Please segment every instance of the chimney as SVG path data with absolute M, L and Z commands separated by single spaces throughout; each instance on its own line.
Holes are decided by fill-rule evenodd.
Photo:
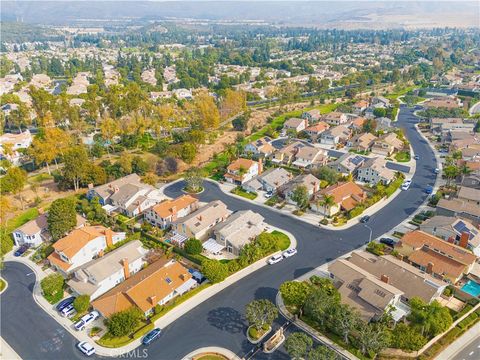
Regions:
M 469 238 L 469 233 L 465 232 L 464 231 L 461 235 L 459 242 L 459 246 L 465 248 L 469 247 L 468 246 Z
M 117 193 L 119 190 L 118 186 L 115 186 L 114 189 L 114 193 Z
M 172 206 L 171 211 L 173 214 L 176 214 L 177 211 L 177 207 L 176 206 Z
M 185 274 L 181 273 L 183 274 L 180 274 L 180 279 L 183 281 L 187 280 L 186 279 Z
M 151 304 L 155 306 L 157 303 L 157 296 L 155 295 L 153 295 L 149 297 L 149 301 L 150 299 Z
M 389 282 L 389 277 L 386 275 L 382 274 L 380 280 L 383 281 L 383 282 L 388 284 Z
M 109 247 L 113 245 L 113 231 L 109 228 L 108 227 L 105 231 L 106 244 L 108 248 Z
M 427 266 L 426 273 L 431 274 L 433 274 L 433 268 L 434 264 L 431 262 L 429 262 Z
M 197 217 L 199 221 L 202 221 L 202 215 L 200 215 Z
M 449 243 L 453 244 L 455 242 L 455 238 L 452 236 L 448 238 L 447 241 Z
M 263 171 L 263 163 L 262 159 L 259 159 L 258 162 L 258 174 L 260 175 Z
M 130 274 L 128 258 L 123 258 L 122 261 L 123 268 L 124 274 L 124 278 L 127 279 L 129 278 Z

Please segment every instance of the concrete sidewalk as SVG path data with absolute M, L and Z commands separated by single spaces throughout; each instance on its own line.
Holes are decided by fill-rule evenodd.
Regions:
M 480 322 L 476 324 L 451 344 L 442 352 L 434 360 L 448 360 L 453 359 L 455 355 L 459 353 L 480 335 Z
M 0 359 L 9 360 L 21 360 L 21 358 L 10 346 L 1 336 L 0 339 Z
M 240 358 L 236 354 L 229 350 L 224 348 L 217 347 L 211 346 L 213 347 L 204 347 L 191 352 L 191 353 L 187 354 L 182 360 L 191 360 L 196 356 L 203 354 L 220 354 L 224 356 L 230 360 L 240 360 Z

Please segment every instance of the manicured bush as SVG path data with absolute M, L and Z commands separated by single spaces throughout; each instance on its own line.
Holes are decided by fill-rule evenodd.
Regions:
M 74 300 L 73 305 L 77 313 L 82 313 L 88 310 L 88 309 L 90 305 L 90 296 L 88 295 L 80 295 Z
M 41 287 L 45 298 L 52 304 L 58 302 L 62 297 L 63 293 L 63 289 L 65 281 L 62 275 L 55 273 L 48 276 L 41 280 Z
M 139 309 L 135 307 L 119 312 L 115 313 L 109 318 L 107 322 L 107 326 L 109 333 L 114 336 L 119 337 L 127 335 L 131 333 L 135 330 L 139 323 L 143 315 Z
M 202 243 L 201 241 L 194 238 L 193 238 L 186 240 L 184 247 L 185 251 L 189 254 L 194 255 L 202 254 L 201 253 L 203 250 Z

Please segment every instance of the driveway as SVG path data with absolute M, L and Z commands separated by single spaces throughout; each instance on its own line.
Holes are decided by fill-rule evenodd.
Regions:
M 267 298 L 274 302 L 278 287 L 285 281 L 294 279 L 321 265 L 361 246 L 369 239 L 370 230 L 362 223 L 341 231 L 330 231 L 240 199 L 234 198 L 223 193 L 216 184 L 205 182 L 205 190 L 200 196 L 201 201 L 221 200 L 232 210 L 250 209 L 263 215 L 267 223 L 282 229 L 286 229 L 296 237 L 298 254 L 277 264 L 266 267 L 246 277 L 204 302 L 164 329 L 162 337 L 148 348 L 149 357 L 162 360 L 180 359 L 185 355 L 198 348 L 208 346 L 218 346 L 230 349 L 241 357 L 250 351 L 253 347 L 247 340 L 245 334 L 247 323 L 244 317 L 245 305 L 254 299 Z M 423 203 L 427 196 L 423 191 L 427 185 L 434 185 L 435 177 L 433 171 L 436 166 L 434 154 L 413 126 L 417 120 L 410 109 L 401 107 L 398 124 L 404 128 L 415 153 L 420 155 L 410 190 L 402 192 L 390 203 L 373 215 L 367 225 L 372 228 L 373 239 L 387 232 L 407 218 Z M 7 264 L 7 279 L 10 283 L 8 291 L 22 291 L 22 298 L 27 298 L 25 306 L 35 310 L 19 311 L 13 297 L 4 298 L 2 302 L 2 316 L 10 316 L 10 311 L 17 308 L 15 318 L 5 322 L 1 332 L 6 340 L 23 358 L 33 358 L 37 355 L 39 341 L 44 338 L 55 339 L 59 327 L 49 321 L 46 314 L 38 310 L 29 293 L 32 288 L 24 288 L 25 277 L 18 275 L 18 281 L 10 281 L 12 271 L 8 270 L 11 265 Z M 70 358 L 75 355 L 74 342 L 65 333 L 58 353 L 42 353 L 42 359 L 61 359 L 64 354 Z M 179 182 L 165 188 L 165 194 L 173 197 L 181 194 L 183 184 Z M 255 358 L 289 359 L 282 347 L 272 355 L 256 355 Z M 32 337 L 35 341 L 25 338 L 25 326 L 40 333 Z M 29 324 L 18 327 L 17 323 Z

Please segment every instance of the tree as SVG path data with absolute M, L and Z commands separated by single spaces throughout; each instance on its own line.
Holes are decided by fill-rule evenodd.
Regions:
M 326 166 L 322 166 L 317 169 L 317 170 L 313 171 L 313 175 L 319 179 L 325 181 L 329 184 L 333 184 L 337 182 L 338 181 L 340 176 L 338 172 Z
M 271 325 L 278 315 L 278 311 L 275 305 L 270 301 L 266 299 L 259 300 L 255 300 L 246 305 L 246 318 L 250 325 L 254 327 L 257 331 L 266 330 L 266 328 L 271 326 Z
M 386 113 L 386 109 L 382 108 L 375 108 L 373 112 L 373 115 L 376 117 L 385 117 Z
M 475 123 L 474 130 L 472 130 L 476 133 L 480 133 L 480 120 L 477 120 L 476 125 Z
M 290 197 L 292 201 L 294 201 L 299 209 L 304 209 L 308 206 L 309 200 L 309 195 L 306 186 L 302 185 L 297 185 L 294 189 Z
M 403 323 L 398 323 L 395 327 L 392 333 L 392 347 L 397 348 L 408 351 L 416 351 L 420 349 L 427 343 L 427 339 L 413 327 L 407 325 Z
M 409 304 L 411 308 L 411 312 L 407 318 L 412 323 L 415 328 L 419 329 L 421 334 L 426 337 L 433 337 L 443 332 L 449 328 L 453 321 L 452 317 L 449 311 L 446 307 L 442 307 L 438 301 L 434 301 L 429 304 L 425 303 L 422 299 L 414 297 L 410 300 Z
M 203 250 L 202 243 L 200 240 L 193 238 L 189 238 L 185 243 L 184 248 L 187 253 L 192 255 L 196 255 L 200 254 Z
M 141 310 L 134 306 L 129 309 L 119 312 L 113 314 L 107 321 L 107 327 L 110 334 L 117 337 L 125 336 L 131 334 L 137 327 L 143 315 Z
M 330 349 L 325 346 L 318 346 L 316 347 L 311 349 L 307 356 L 307 360 L 339 360 L 340 358 L 334 351 Z
M 186 184 L 185 188 L 187 191 L 196 193 L 202 190 L 203 186 L 203 176 L 201 169 L 195 168 L 191 168 L 186 171 L 184 178 Z
M 330 208 L 334 205 L 335 205 L 335 199 L 333 195 L 324 194 L 320 202 L 321 207 L 322 205 L 324 209 L 324 217 L 326 217 L 329 212 Z
M 199 127 L 205 130 L 209 129 L 213 129 L 219 126 L 220 119 L 220 115 L 213 98 L 207 93 L 203 92 L 195 97 L 193 103 L 195 118 L 198 122 Z
M 289 336 L 285 342 L 285 349 L 292 359 L 304 359 L 309 351 L 313 344 L 312 338 L 306 334 L 302 332 L 295 332 Z
M 378 353 L 389 345 L 391 341 L 390 338 L 390 334 L 385 326 L 379 323 L 363 323 L 358 329 L 358 337 L 357 339 L 361 348 L 361 352 L 365 355 L 374 355 L 371 353 Z
M 75 191 L 78 191 L 81 181 L 87 176 L 89 169 L 90 162 L 88 158 L 87 152 L 83 146 L 75 146 L 68 150 L 65 154 L 63 159 L 64 163 L 63 172 L 62 171 L 64 180 L 73 185 Z
M 41 280 L 41 287 L 44 295 L 48 298 L 54 299 L 58 297 L 63 294 L 64 278 L 58 272 L 53 274 L 49 275 Z
M 360 318 L 358 314 L 354 309 L 349 306 L 345 304 L 341 304 L 335 308 L 332 316 L 335 320 L 333 323 L 333 327 L 336 332 L 343 337 L 344 342 L 347 344 L 349 343 L 349 336 L 351 332 L 359 322 Z
M 228 275 L 228 267 L 224 264 L 216 260 L 208 259 L 202 260 L 202 271 L 205 276 L 209 281 L 213 283 L 217 283 L 223 281 Z
M 307 298 L 312 290 L 312 288 L 309 284 L 305 282 L 295 281 L 287 281 L 280 286 L 279 290 L 281 294 L 283 299 L 287 305 L 294 305 L 299 307 L 303 307 Z
M 180 155 L 182 160 L 186 162 L 188 164 L 192 163 L 195 158 L 197 151 L 197 150 L 194 144 L 190 143 L 183 143 L 181 147 Z
M 447 187 L 451 185 L 451 181 L 457 177 L 459 173 L 458 170 L 458 168 L 454 165 L 447 165 L 443 170 L 443 172 L 447 180 Z
M 332 313 L 332 309 L 336 308 L 340 302 L 340 295 L 331 282 L 329 282 L 330 285 L 326 284 L 318 286 L 315 286 L 312 292 L 308 297 L 304 307 L 305 314 L 323 326 L 329 319 L 330 314 Z
M 10 167 L 2 178 L 0 178 L 0 194 L 13 193 L 20 201 L 23 210 L 24 205 L 23 201 L 23 197 L 21 193 L 27 181 L 27 175 L 26 171 L 18 167 Z
M 81 295 L 77 297 L 76 297 L 73 303 L 73 305 L 76 311 L 80 314 L 86 312 L 90 306 L 90 296 L 88 295 Z
M 57 240 L 73 229 L 76 225 L 76 218 L 75 203 L 73 199 L 69 198 L 56 199 L 58 200 L 53 201 L 48 212 L 47 222 L 49 231 L 53 239 L 53 240 Z

